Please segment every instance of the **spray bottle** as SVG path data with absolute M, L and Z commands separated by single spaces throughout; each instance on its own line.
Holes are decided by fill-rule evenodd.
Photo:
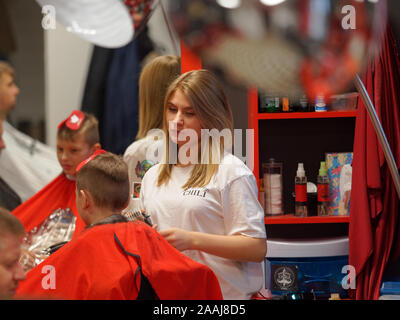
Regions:
M 295 183 L 295 216 L 307 217 L 307 179 L 306 177 L 303 163 L 298 163 L 297 174 L 296 172 Z
M 319 173 L 317 179 L 317 198 L 318 204 L 317 208 L 318 216 L 327 216 L 329 211 L 328 212 L 329 200 L 329 181 L 327 173 L 326 163 L 323 160 L 320 164 L 320 166 Z

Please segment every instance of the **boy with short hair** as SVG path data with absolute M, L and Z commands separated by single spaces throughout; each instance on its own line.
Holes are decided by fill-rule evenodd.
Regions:
M 68 176 L 71 180 L 75 180 L 76 168 L 82 161 L 86 159 L 101 147 L 98 126 L 98 120 L 92 115 L 75 109 L 68 118 L 59 124 L 57 135 L 57 154 L 58 160 L 63 170 L 63 173 Z
M 129 202 L 129 182 L 128 169 L 122 158 L 110 153 L 99 151 L 79 166 L 76 181 L 76 200 L 79 213 L 87 227 L 79 236 L 68 243 L 28 273 L 26 280 L 21 283 L 17 293 L 18 297 L 40 297 L 84 300 L 115 299 L 221 299 L 222 297 L 218 281 L 211 269 L 188 258 L 170 245 L 151 227 L 140 221 L 127 222 L 121 212 Z M 48 284 L 52 291 L 42 287 L 43 278 L 42 267 L 49 265 L 55 270 L 53 282 Z
M 127 222 L 127 220 L 120 212 L 127 206 L 129 199 L 129 179 L 126 174 L 128 167 L 120 158 L 110 153 L 104 154 L 104 150 L 100 150 L 77 168 L 78 172 L 76 182 L 76 201 L 78 212 L 88 228 L 103 221 L 103 220 L 115 222 Z
M 60 232 L 53 237 L 52 243 L 49 243 L 40 238 L 45 242 L 39 246 L 36 245 L 36 255 L 46 246 L 50 246 L 58 242 L 70 240 L 71 235 L 73 230 L 73 237 L 83 230 L 85 225 L 79 216 L 76 206 L 75 197 L 75 183 L 76 168 L 80 163 L 91 155 L 100 148 L 98 128 L 98 120 L 92 115 L 76 110 L 71 113 L 69 117 L 59 124 L 57 138 L 57 154 L 58 160 L 63 170 L 61 174 L 36 194 L 11 212 L 22 222 L 29 237 L 31 231 L 35 233 L 44 222 L 48 222 L 56 211 L 62 213 L 76 216 L 71 218 L 72 222 L 76 219 L 75 224 L 69 228 L 70 232 L 66 235 Z M 32 266 L 28 259 L 26 263 L 26 269 Z M 57 230 L 49 230 L 45 232 L 53 232 L 57 233 Z

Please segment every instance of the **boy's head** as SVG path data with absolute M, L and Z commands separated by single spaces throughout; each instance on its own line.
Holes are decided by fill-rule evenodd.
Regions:
M 9 112 L 13 109 L 16 104 L 18 93 L 19 95 L 19 90 L 18 86 L 14 83 L 15 76 L 15 72 L 11 65 L 4 61 L 0 61 L 0 119 L 5 120 Z
M 125 162 L 119 157 L 111 153 L 106 152 L 96 156 L 80 167 L 76 175 L 76 202 L 78 211 L 83 221 L 88 225 L 93 223 L 100 219 L 115 213 L 120 213 L 127 205 L 129 201 L 129 183 L 128 168 Z
M 76 172 L 76 167 L 83 161 L 92 155 L 94 151 L 100 148 L 98 122 L 94 116 L 75 109 L 67 119 L 60 123 L 58 127 L 57 140 L 57 154 L 58 160 L 65 174 L 71 176 L 75 176 Z

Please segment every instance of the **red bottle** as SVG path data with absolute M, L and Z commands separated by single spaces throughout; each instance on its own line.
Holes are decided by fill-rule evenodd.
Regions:
M 306 177 L 303 163 L 299 163 L 298 166 L 297 173 L 295 179 L 295 216 L 306 217 L 308 212 L 307 207 L 307 179 Z

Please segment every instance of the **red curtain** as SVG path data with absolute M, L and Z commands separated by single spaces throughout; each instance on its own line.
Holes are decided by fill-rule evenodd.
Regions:
M 349 263 L 356 268 L 356 290 L 352 292 L 356 299 L 378 299 L 383 272 L 389 264 L 400 257 L 400 234 L 399 201 L 391 175 L 385 159 L 384 154 L 364 104 L 359 97 L 355 132 L 353 166 L 353 170 L 349 234 Z M 398 169 L 400 165 L 400 62 L 395 40 L 390 27 L 388 25 L 380 50 L 370 62 L 362 78 L 363 82 L 374 105 L 396 162 Z

